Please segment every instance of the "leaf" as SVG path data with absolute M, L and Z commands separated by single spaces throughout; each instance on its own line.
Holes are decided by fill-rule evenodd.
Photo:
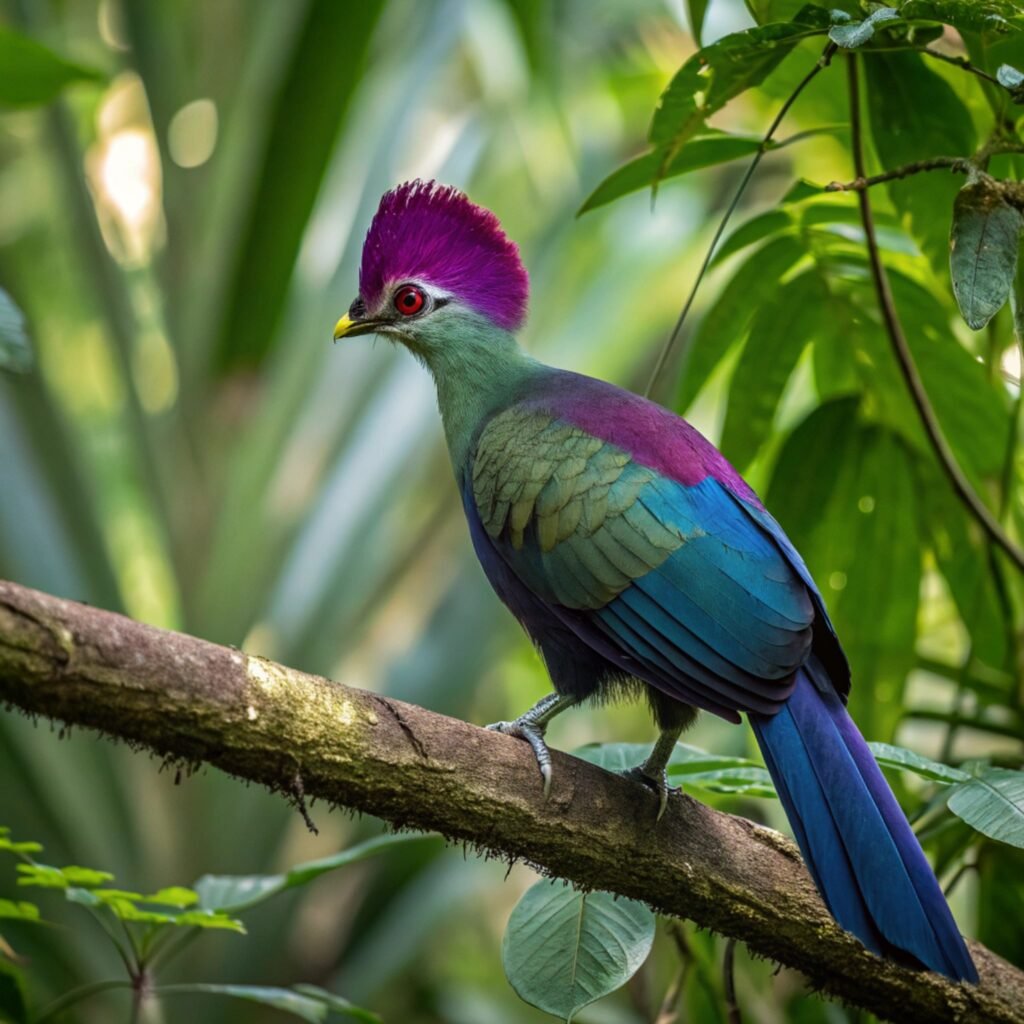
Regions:
M 323 874 L 368 858 L 392 846 L 436 838 L 431 834 L 407 833 L 396 834 L 388 833 L 373 838 L 339 853 L 295 866 L 285 873 L 273 875 L 233 876 L 204 875 L 194 884 L 201 906 L 208 910 L 223 910 L 236 913 L 255 905 L 282 891 L 307 884 Z
M 222 912 L 202 909 L 185 911 L 181 913 L 155 911 L 137 905 L 137 894 L 122 891 L 69 887 L 66 891 L 66 897 L 69 901 L 95 909 L 105 908 L 120 920 L 139 924 L 162 925 L 233 931 L 244 935 L 245 929 L 241 922 Z
M 384 5 L 382 0 L 372 0 L 352 5 L 331 0 L 314 0 L 305 6 L 304 20 L 297 32 L 293 52 L 271 107 L 266 142 L 246 222 L 242 225 L 234 267 L 213 356 L 221 371 L 258 366 L 273 345 L 305 229 L 353 96 L 363 76 L 369 43 Z M 344 58 L 338 59 L 339 39 L 344 41 Z
M 32 350 L 25 327 L 24 316 L 5 290 L 0 287 L 0 368 L 18 372 L 26 372 L 32 367 L 33 361 Z
M 641 764 L 652 753 L 653 745 L 640 743 L 595 743 L 582 746 L 572 751 L 573 755 L 611 772 L 625 772 Z M 683 743 L 676 743 L 668 764 L 669 773 L 680 775 L 694 774 L 727 769 L 743 769 L 760 766 L 748 759 L 741 757 L 716 755 Z
M 975 149 L 975 133 L 971 116 L 948 82 L 924 63 L 924 59 L 916 53 L 901 51 L 873 54 L 865 64 L 868 115 L 876 151 L 882 166 L 892 168 L 933 156 L 969 156 Z M 888 183 L 887 189 L 895 207 L 909 225 L 909 230 L 937 272 L 945 274 L 948 263 L 949 234 L 947 224 L 940 211 L 951 209 L 958 185 L 953 176 L 931 173 Z
M 995 953 L 1013 963 L 1020 963 L 1024 958 L 1024 930 L 1020 929 L 1024 917 L 1024 887 L 1019 883 L 1024 876 L 1024 852 L 1009 846 L 991 843 L 984 845 L 977 859 L 979 883 L 976 938 Z
M 702 45 L 701 39 L 703 26 L 707 10 L 709 4 L 709 0 L 687 0 L 687 10 L 691 32 L 694 39 L 698 46 Z
M 16 902 L 6 899 L 0 898 L 0 918 L 27 921 L 40 921 L 40 912 L 38 907 L 31 903 L 22 901 Z
M 774 289 L 770 298 L 759 307 L 731 381 L 726 415 L 720 446 L 723 453 L 742 472 L 755 456 L 770 433 L 776 410 L 786 385 L 804 349 L 820 330 L 823 322 L 829 315 L 830 295 L 818 271 L 813 268 Z
M 757 152 L 762 141 L 759 137 L 730 135 L 723 133 L 714 133 L 691 139 L 675 157 L 667 167 L 663 167 L 663 153 L 659 150 L 642 154 L 616 170 L 601 182 L 588 197 L 578 211 L 580 215 L 607 204 L 620 197 L 640 190 L 659 180 L 666 180 L 699 169 L 731 161 Z
M 949 784 L 970 779 L 970 774 L 961 770 L 930 759 L 905 748 L 882 742 L 870 742 L 868 745 L 879 764 L 886 767 L 909 771 L 929 780 Z
M 900 12 L 891 7 L 878 7 L 867 18 L 859 22 L 850 22 L 844 19 L 841 23 L 834 24 L 829 30 L 828 34 L 830 39 L 839 46 L 848 49 L 852 49 L 861 46 L 872 38 L 876 27 L 889 22 L 900 19 Z
M 677 775 L 681 775 L 679 780 L 682 784 L 695 786 L 712 792 L 734 794 L 754 797 L 775 798 L 777 794 L 769 773 L 765 767 L 754 765 L 747 767 L 738 767 L 695 772 L 680 772 L 670 770 L 669 775 L 674 781 Z
M 717 365 L 734 344 L 744 336 L 757 308 L 771 297 L 785 274 L 806 253 L 799 239 L 791 236 L 781 235 L 771 239 L 749 256 L 724 287 L 703 317 L 685 350 L 675 408 L 681 413 L 685 412 Z
M 743 249 L 758 242 L 769 236 L 783 233 L 793 226 L 793 218 L 787 209 L 773 209 L 753 217 L 734 230 L 719 246 L 711 263 L 713 268 Z
M 991 838 L 1024 849 L 1024 772 L 1000 768 L 986 768 L 976 777 L 956 788 L 949 797 L 948 805 L 950 810 L 974 829 Z
M 6 959 L 0 958 L 0 1020 L 7 1024 L 28 1024 L 29 1019 L 28 1001 L 23 974 L 20 968 Z
M 1005 202 L 998 191 L 983 181 L 967 183 L 959 192 L 954 203 L 950 247 L 950 269 L 954 294 L 965 322 L 974 330 L 982 329 L 1007 301 L 1015 278 L 1022 221 L 1020 213 Z
M 372 1024 L 379 1024 L 380 1017 L 314 986 L 296 986 L 292 989 L 278 987 L 204 983 L 183 983 L 156 987 L 155 994 L 159 996 L 183 994 L 205 994 L 226 996 L 250 1001 L 288 1013 L 314 1024 L 327 1021 L 333 1012 Z
M 98 71 L 65 60 L 34 40 L 0 25 L 0 67 L 4 68 L 0 80 L 0 106 L 15 107 L 28 107 L 46 104 L 54 100 L 66 86 L 78 81 L 102 82 L 105 76 Z
M 1012 21 L 1018 18 L 1021 12 L 1019 6 L 1006 0 L 905 0 L 900 5 L 900 14 L 906 20 L 930 20 L 945 23 L 961 31 L 1003 33 L 1013 31 Z
M 569 1022 L 579 1010 L 622 986 L 641 966 L 652 949 L 656 917 L 644 904 L 603 892 L 580 893 L 563 884 L 542 879 L 526 891 L 512 912 L 502 944 L 503 967 L 511 986 L 525 1002 Z
M 113 880 L 114 876 L 108 872 L 76 866 L 60 868 L 36 864 L 18 864 L 16 869 L 20 876 L 18 880 L 18 885 L 65 889 L 71 886 L 89 888 L 101 885 L 108 881 Z
M 649 130 L 649 142 L 663 155 L 655 180 L 661 179 L 684 145 L 700 128 L 709 117 L 745 90 L 760 85 L 801 39 L 825 33 L 826 21 L 807 7 L 809 23 L 797 21 L 765 25 L 728 35 L 693 55 L 676 74 L 660 98 Z
M 31 854 L 41 852 L 43 848 L 42 844 L 32 841 L 24 841 L 16 842 L 3 835 L 0 835 L 0 851 L 4 851 L 19 854 Z

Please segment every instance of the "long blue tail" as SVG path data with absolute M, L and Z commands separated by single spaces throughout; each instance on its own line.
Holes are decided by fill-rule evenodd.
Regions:
M 932 870 L 905 817 L 868 748 L 815 657 L 800 671 L 794 693 L 776 716 L 750 715 L 754 731 L 812 877 L 834 918 L 874 952 L 906 961 L 910 958 L 947 977 L 977 982 L 978 974 Z

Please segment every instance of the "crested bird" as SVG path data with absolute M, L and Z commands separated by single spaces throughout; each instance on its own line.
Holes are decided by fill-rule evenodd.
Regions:
M 335 326 L 334 339 L 376 333 L 403 345 L 426 366 L 435 383 L 445 435 L 473 546 L 490 584 L 538 648 L 555 690 L 518 718 L 489 727 L 527 740 L 535 754 L 546 794 L 552 774 L 544 730 L 555 715 L 582 701 L 623 693 L 646 697 L 660 734 L 647 761 L 628 773 L 660 794 L 659 818 L 667 797 L 666 767 L 680 733 L 702 709 L 737 724 L 746 713 L 811 875 L 833 918 L 877 954 L 974 983 L 979 977 L 933 872 L 868 747 L 845 708 L 851 671 L 818 589 L 802 558 L 751 488 L 716 448 L 685 420 L 655 403 L 600 380 L 545 365 L 523 352 L 514 336 L 527 315 L 528 277 L 515 244 L 505 235 L 497 218 L 452 187 L 416 180 L 385 193 L 364 240 L 357 298 Z

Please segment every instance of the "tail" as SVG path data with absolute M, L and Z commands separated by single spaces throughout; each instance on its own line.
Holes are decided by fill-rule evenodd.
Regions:
M 877 954 L 922 965 L 955 980 L 977 982 L 979 977 L 930 865 L 872 755 L 815 656 L 800 670 L 793 694 L 776 716 L 750 715 L 752 726 L 812 877 L 835 920 Z

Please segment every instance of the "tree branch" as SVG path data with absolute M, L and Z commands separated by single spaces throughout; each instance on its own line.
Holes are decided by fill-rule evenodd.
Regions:
M 1024 572 L 1024 553 L 1011 539 L 993 514 L 977 494 L 959 464 L 946 438 L 919 374 L 900 322 L 878 244 L 868 190 L 860 190 L 857 194 L 873 279 L 880 309 L 896 358 L 920 419 L 934 451 L 955 492 L 992 541 L 1006 553 L 1020 571 Z M 850 111 L 851 141 L 856 179 L 866 178 L 861 126 L 857 54 L 851 53 L 847 58 Z
M 379 816 L 397 827 L 430 829 L 505 858 L 522 858 L 581 887 L 617 892 L 747 943 L 754 952 L 804 972 L 814 987 L 889 1019 L 905 1020 L 908 1006 L 920 1024 L 962 1020 L 1024 1024 L 1024 974 L 975 942 L 970 945 L 982 979 L 980 986 L 956 985 L 933 973 L 909 969 L 875 957 L 834 923 L 814 889 L 793 843 L 770 830 L 676 794 L 655 828 L 656 797 L 625 779 L 555 751 L 552 797 L 545 803 L 533 755 L 523 742 L 404 703 L 309 675 L 258 657 L 0 581 L 0 699 L 27 712 L 97 729 L 170 758 L 205 763 L 292 796 L 298 773 L 305 795 Z

